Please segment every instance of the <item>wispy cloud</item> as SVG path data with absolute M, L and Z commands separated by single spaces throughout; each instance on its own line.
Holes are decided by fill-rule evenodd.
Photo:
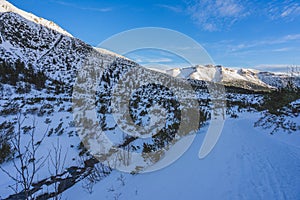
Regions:
M 170 52 L 165 51 L 161 50 L 147 49 L 145 50 L 141 50 L 133 52 L 131 52 L 128 54 L 126 54 L 126 58 L 127 57 L 142 65 L 142 66 L 150 68 L 165 69 L 180 67 L 186 66 L 190 66 L 191 65 L 182 58 Z
M 300 3 L 296 0 L 275 0 L 268 2 L 256 0 L 184 0 L 185 4 L 183 5 L 176 5 L 158 4 L 159 7 L 164 8 L 177 13 L 182 13 L 187 15 L 198 25 L 204 30 L 209 31 L 217 31 L 230 28 L 234 24 L 238 21 L 245 19 L 252 16 L 263 16 L 267 20 L 273 20 L 271 21 L 279 20 L 292 21 L 299 17 L 300 17 Z
M 174 12 L 179 13 L 183 12 L 185 10 L 183 8 L 179 6 L 175 6 L 163 4 L 157 4 L 156 6 L 167 9 Z
M 282 41 L 299 40 L 300 40 L 300 34 L 293 34 L 291 35 L 287 35 L 282 38 Z
M 280 37 L 269 37 L 263 38 L 256 40 L 239 41 L 231 40 L 222 40 L 217 42 L 209 43 L 205 43 L 204 46 L 209 52 L 213 53 L 213 58 L 217 64 L 218 63 L 229 66 L 250 67 L 250 68 L 263 62 L 276 64 L 289 63 L 300 63 L 300 60 L 298 55 L 300 51 L 300 34 L 292 34 L 288 35 L 284 35 Z M 276 69 L 272 69 L 272 71 L 280 71 Z
M 172 11 L 176 13 L 182 13 L 187 15 L 198 25 L 203 29 L 207 31 L 214 31 L 219 30 L 225 27 L 229 27 L 237 21 L 242 18 L 248 14 L 241 0 L 189 0 L 191 1 L 184 0 L 185 4 L 183 5 L 179 5 L 157 4 L 156 6 Z
M 113 10 L 113 8 L 111 7 L 97 8 L 96 6 L 95 8 L 91 7 L 83 7 L 70 3 L 69 3 L 62 1 L 52 1 L 52 2 L 62 5 L 67 6 L 78 9 L 83 10 L 91 11 L 100 12 L 109 12 Z
M 234 41 L 219 41 L 218 43 L 214 44 L 209 44 L 211 45 L 215 48 L 220 48 L 227 49 L 227 51 L 232 52 L 236 52 L 243 51 L 260 47 L 267 46 L 270 48 L 274 45 L 281 45 L 290 43 L 297 44 L 300 42 L 300 34 L 289 34 L 291 35 L 286 35 L 279 38 L 269 38 L 260 40 L 250 41 L 244 41 L 246 42 L 236 44 Z M 293 49 L 290 47 L 283 47 L 281 48 L 277 48 L 271 51 L 278 51 L 276 52 L 282 51 L 280 52 L 289 51 Z
M 266 8 L 266 13 L 269 18 L 273 20 L 284 19 L 289 21 L 293 21 L 295 18 L 300 16 L 300 3 L 294 0 L 283 0 L 285 1 L 279 0 L 275 0 L 266 5 L 268 6 Z
M 159 52 L 159 55 L 153 55 L 153 52 L 151 52 L 147 55 L 140 55 L 133 53 L 132 53 L 126 56 L 133 60 L 137 62 L 138 63 L 169 63 L 174 61 L 171 58 L 162 56 L 161 55 L 162 52 Z
M 248 15 L 242 1 L 236 0 L 193 0 L 187 4 L 187 12 L 195 22 L 199 25 L 205 30 L 210 31 L 214 31 L 222 29 L 230 26 L 238 20 Z
M 292 50 L 293 48 L 288 47 L 284 47 L 282 48 L 278 48 L 271 50 L 274 52 L 287 52 Z
M 166 64 L 158 63 L 149 63 L 143 64 L 141 65 L 147 68 L 161 70 L 165 71 L 166 70 L 170 69 L 179 68 L 190 67 L 190 65 L 186 63 L 182 63 L 178 62 L 179 63 L 170 63 Z
M 141 63 L 164 63 L 171 62 L 173 61 L 169 58 L 153 58 L 139 57 L 140 58 L 136 58 L 136 62 Z
M 290 64 L 261 64 L 256 66 L 255 66 L 252 68 L 262 71 L 279 72 L 283 73 L 287 73 L 289 69 Z

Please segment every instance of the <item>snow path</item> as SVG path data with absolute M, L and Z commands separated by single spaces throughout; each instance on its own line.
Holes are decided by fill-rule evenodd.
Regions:
M 220 139 L 216 146 L 208 156 L 202 160 L 198 159 L 197 154 L 205 134 L 205 129 L 200 131 L 190 149 L 177 161 L 165 169 L 152 173 L 137 175 L 123 174 L 125 178 L 125 186 L 119 182 L 120 173 L 116 172 L 96 185 L 92 194 L 85 193 L 79 184 L 65 193 L 65 197 L 76 199 L 86 198 L 91 199 L 113 199 L 117 196 L 121 199 L 151 200 L 178 199 L 239 199 L 286 199 L 293 200 L 300 199 L 300 139 L 297 146 L 290 145 L 269 134 L 265 131 L 260 130 L 253 127 L 253 123 L 257 118 L 257 114 L 243 114 L 243 116 L 237 119 L 227 119 L 224 129 Z M 286 137 L 292 137 L 299 138 L 299 133 L 293 136 L 286 134 Z
M 51 47 L 44 52 L 43 51 L 39 57 L 38 59 L 37 57 L 36 63 L 38 63 L 43 57 L 48 56 L 46 55 L 50 53 L 48 52 L 50 52 L 56 47 L 57 47 L 58 44 L 62 41 L 63 37 L 63 35 L 60 35 L 57 39 L 53 44 L 52 47 Z

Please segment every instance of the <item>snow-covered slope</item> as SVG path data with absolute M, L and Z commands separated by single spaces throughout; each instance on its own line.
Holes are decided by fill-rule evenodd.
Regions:
M 113 62 L 114 59 L 118 58 L 124 60 L 124 62 L 129 62 L 129 60 L 123 57 L 108 51 L 93 47 L 76 38 L 72 37 L 60 32 L 58 28 L 52 29 L 47 27 L 42 24 L 29 20 L 23 17 L 22 12 L 0 12 L 0 60 L 10 63 L 14 63 L 18 61 L 25 63 L 26 67 L 31 66 L 37 71 L 41 71 L 46 74 L 49 78 L 66 83 L 67 85 L 71 85 L 75 82 L 76 71 L 80 68 L 90 55 L 92 55 L 100 65 L 103 62 L 105 64 Z M 1 1 L 2 3 L 6 3 L 6 1 Z
M 180 159 L 170 166 L 162 170 L 147 174 L 136 175 L 124 174 L 119 172 L 115 172 L 104 180 L 95 185 L 93 193 L 88 194 L 80 190 L 80 186 L 78 185 L 65 193 L 64 197 L 68 198 L 77 199 L 87 198 L 90 199 L 107 199 L 111 200 L 115 199 L 124 200 L 130 199 L 135 200 L 156 200 L 172 199 L 176 200 L 189 199 L 193 200 L 204 199 L 218 200 L 222 199 L 227 200 L 239 200 L 270 199 L 284 200 L 291 199 L 295 200 L 300 198 L 300 192 L 299 188 L 300 184 L 300 143 L 299 141 L 300 133 L 280 137 L 281 133 L 276 136 L 271 136 L 265 130 L 253 128 L 253 124 L 259 116 L 258 114 L 243 113 L 238 119 L 229 119 L 227 120 L 220 139 L 213 151 L 204 160 L 199 160 L 197 154 L 205 136 L 206 127 L 200 130 L 192 146 Z
M 67 36 L 72 37 L 72 35 L 53 22 L 51 21 L 46 20 L 40 17 L 38 17 L 30 13 L 24 11 L 17 8 L 6 0 L 0 0 L 0 12 L 12 12 L 18 14 L 26 19 L 49 28 L 61 33 Z

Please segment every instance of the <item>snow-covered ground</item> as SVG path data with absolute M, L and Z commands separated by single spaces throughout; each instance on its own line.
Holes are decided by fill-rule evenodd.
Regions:
M 253 124 L 259 117 L 259 113 L 245 113 L 236 119 L 227 119 L 220 139 L 214 149 L 206 158 L 199 160 L 198 155 L 199 148 L 203 141 L 207 127 L 202 128 L 199 132 L 194 142 L 188 151 L 178 160 L 167 168 L 150 173 L 134 175 L 122 173 L 115 171 L 107 178 L 97 183 L 92 194 L 86 192 L 79 184 L 64 193 L 64 198 L 73 199 L 136 199 L 151 200 L 155 199 L 159 200 L 170 199 L 226 199 L 231 200 L 235 199 L 239 200 L 244 199 L 300 199 L 300 133 L 296 132 L 292 134 L 288 134 L 279 132 L 274 135 L 270 135 L 268 131 L 260 128 L 254 128 Z

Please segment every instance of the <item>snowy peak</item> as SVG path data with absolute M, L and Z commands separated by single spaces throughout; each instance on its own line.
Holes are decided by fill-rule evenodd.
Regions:
M 23 17 L 28 20 L 54 30 L 67 36 L 72 37 L 72 35 L 63 29 L 53 22 L 51 21 L 49 21 L 40 17 L 38 17 L 30 13 L 24 11 L 17 8 L 6 0 L 0 0 L 0 13 L 11 12 L 15 13 Z

